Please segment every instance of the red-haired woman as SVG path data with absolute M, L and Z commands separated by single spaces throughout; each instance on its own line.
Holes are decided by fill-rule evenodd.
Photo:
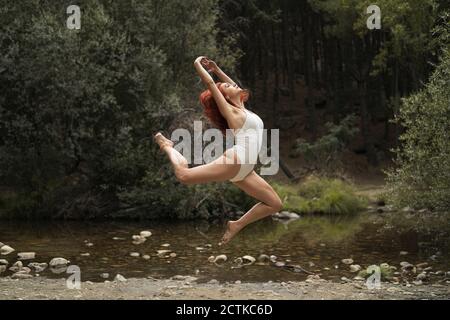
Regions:
M 263 122 L 256 114 L 246 109 L 244 104 L 249 96 L 247 91 L 242 89 L 219 68 L 216 63 L 205 57 L 198 57 L 194 63 L 195 68 L 208 89 L 201 93 L 200 100 L 204 108 L 205 114 L 214 125 L 223 132 L 227 129 L 231 129 L 234 135 L 235 141 L 233 148 L 227 149 L 221 157 L 205 165 L 189 168 L 187 161 L 180 153 L 173 148 L 173 142 L 166 138 L 160 133 L 155 134 L 155 140 L 168 157 L 172 164 L 177 178 L 182 184 L 198 184 L 202 183 L 230 181 L 259 202 L 237 221 L 228 221 L 227 229 L 221 240 L 220 244 L 228 243 L 235 235 L 247 225 L 277 212 L 282 209 L 282 201 L 270 185 L 253 170 L 262 145 L 263 127 Z M 216 84 L 211 76 L 205 68 L 213 72 L 223 81 Z

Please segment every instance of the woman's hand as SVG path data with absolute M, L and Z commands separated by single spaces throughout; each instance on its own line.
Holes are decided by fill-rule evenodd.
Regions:
M 204 57 L 201 61 L 202 65 L 209 71 L 207 72 L 216 72 L 218 68 L 217 64 L 212 60 L 206 57 Z

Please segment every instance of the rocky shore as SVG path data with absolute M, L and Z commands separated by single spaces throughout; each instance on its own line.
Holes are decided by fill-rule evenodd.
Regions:
M 450 286 L 439 284 L 415 286 L 408 286 L 383 283 L 380 289 L 369 290 L 363 283 L 355 281 L 344 283 L 337 283 L 311 277 L 308 281 L 296 282 L 234 283 L 220 283 L 214 280 L 207 283 L 198 283 L 194 277 L 177 276 L 166 280 L 148 279 L 122 279 L 110 282 L 93 283 L 89 282 L 82 282 L 80 290 L 68 290 L 65 279 L 49 279 L 37 277 L 24 280 L 16 280 L 9 277 L 0 278 L 0 300 L 45 299 L 65 299 L 85 300 L 94 299 L 171 300 L 181 299 L 192 300 L 216 299 L 235 300 L 295 300 L 348 299 L 352 300 L 409 299 L 450 299 Z

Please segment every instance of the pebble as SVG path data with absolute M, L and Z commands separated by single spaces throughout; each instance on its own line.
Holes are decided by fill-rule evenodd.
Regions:
M 51 268 L 52 267 L 65 266 L 71 262 L 64 258 L 53 258 L 50 262 L 49 264 Z
M 46 263 L 41 263 L 33 262 L 35 263 L 30 263 L 29 262 L 28 267 L 33 268 L 36 273 L 39 273 L 45 270 L 48 266 L 48 264 Z
M 7 267 L 6 265 L 0 265 L 0 274 L 6 271 Z
M 360 265 L 355 264 L 351 264 L 353 265 L 350 265 L 350 271 L 353 273 L 358 272 L 362 269 Z
M 150 260 L 151 259 L 150 255 L 144 255 L 141 257 L 145 260 Z
M 265 263 L 271 262 L 269 261 L 271 260 L 269 256 L 265 254 L 261 254 L 260 256 L 259 254 L 258 261 L 258 262 Z
M 9 264 L 7 260 L 5 259 L 0 259 L 0 265 L 8 265 Z
M 90 255 L 90 253 L 81 253 L 80 255 L 84 257 L 89 257 Z
M 139 253 L 135 252 L 131 252 L 130 255 L 132 257 L 138 257 L 141 255 Z
M 99 276 L 104 279 L 108 279 L 110 275 L 108 274 L 110 273 L 103 273 Z
M 270 261 L 275 262 L 277 260 L 277 256 L 273 255 L 270 256 Z
M 345 264 L 349 265 L 353 264 L 354 260 L 350 258 L 346 259 L 342 259 L 341 262 Z
M 18 259 L 21 260 L 30 260 L 35 259 L 36 253 L 34 252 L 20 252 L 22 253 L 18 253 Z
M 235 283 L 236 284 L 240 284 L 243 283 L 239 280 L 236 280 Z
M 161 247 L 168 247 L 172 246 L 168 243 L 164 243 L 166 244 L 162 244 Z
M 177 256 L 177 254 L 175 253 L 171 253 L 168 255 L 172 258 L 178 257 Z
M 114 279 L 114 281 L 119 282 L 126 282 L 127 280 L 125 277 L 119 274 L 118 273 Z
M 215 279 L 211 279 L 208 283 L 209 284 L 218 284 L 219 282 L 219 281 Z
M 112 239 L 116 241 L 120 241 L 127 240 L 125 238 L 117 237 L 113 237 Z
M 404 256 L 410 254 L 406 251 L 400 251 L 399 255 L 400 254 L 402 256 Z
M 141 237 L 147 238 L 153 235 L 152 234 L 150 231 L 141 231 L 140 234 Z
M 9 269 L 11 271 L 16 272 L 20 271 L 23 267 L 23 263 L 20 261 L 18 261 L 14 263 Z
M 424 272 L 420 273 L 418 276 L 417 274 L 416 280 L 420 281 L 424 280 L 428 278 L 428 275 Z
M 92 247 L 95 245 L 93 243 L 87 242 L 86 245 L 88 247 Z
M 253 257 L 249 255 L 246 255 L 242 257 L 244 265 L 253 265 L 251 264 L 255 263 L 256 259 Z
M 423 263 L 416 264 L 416 267 L 419 268 L 424 268 L 428 266 L 428 263 L 427 262 L 423 262 Z
M 278 267 L 284 267 L 286 264 L 284 262 L 278 261 L 276 263 L 275 261 L 275 266 Z
M 227 256 L 223 254 L 221 255 L 220 255 L 214 258 L 213 262 L 216 263 L 226 262 L 227 260 Z
M 18 272 L 12 275 L 13 280 L 14 279 L 28 279 L 33 277 L 32 275 L 25 273 Z
M 0 253 L 3 255 L 7 255 L 15 251 L 16 250 L 11 247 L 7 245 L 4 245 L 0 247 Z

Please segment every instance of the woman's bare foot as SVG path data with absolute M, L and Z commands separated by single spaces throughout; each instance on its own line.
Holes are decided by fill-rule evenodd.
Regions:
M 242 228 L 237 221 L 228 221 L 227 224 L 227 229 L 225 232 L 219 245 L 220 246 L 224 245 L 231 241 L 234 237 Z
M 174 143 L 170 140 L 166 138 L 161 134 L 163 133 L 157 132 L 159 133 L 155 134 L 154 138 L 157 144 L 159 145 L 161 150 L 168 146 L 169 147 L 173 147 Z

